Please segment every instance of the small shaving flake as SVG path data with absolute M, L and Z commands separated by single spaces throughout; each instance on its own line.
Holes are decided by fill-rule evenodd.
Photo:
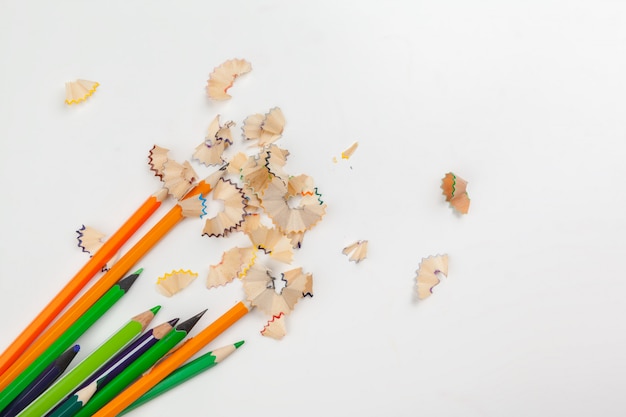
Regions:
M 244 121 L 243 130 L 243 134 L 246 140 L 258 140 L 257 145 L 263 147 L 272 143 L 279 139 L 282 135 L 285 124 L 285 119 L 281 109 L 277 107 L 273 107 L 267 114 L 255 114 L 247 117 Z
M 278 340 L 282 339 L 286 334 L 285 317 L 284 313 L 281 313 L 277 316 L 273 316 L 267 323 L 261 331 L 261 335 L 268 337 Z
M 431 295 L 435 286 L 440 282 L 438 275 L 440 273 L 447 277 L 448 273 L 448 255 L 443 255 L 431 256 L 427 258 L 423 258 L 417 271 L 416 281 L 418 296 L 421 299 L 425 299 Z
M 224 236 L 228 233 L 238 228 L 244 220 L 246 203 L 245 197 L 241 188 L 229 180 L 224 180 L 223 178 L 218 181 L 213 193 L 213 198 L 224 202 L 224 210 L 218 213 L 213 217 L 206 220 L 203 231 L 203 235 L 219 237 Z
M 88 253 L 91 257 L 101 248 L 105 241 L 105 236 L 106 235 L 91 227 L 83 225 L 77 232 L 78 247 L 84 252 Z M 104 271 L 108 271 L 119 258 L 119 252 L 117 252 L 107 263 L 102 269 Z
M 346 246 L 342 251 L 343 254 L 348 256 L 350 261 L 357 263 L 366 258 L 367 254 L 367 250 L 368 242 L 367 240 L 360 240 L 350 245 Z
M 349 159 L 353 154 L 356 150 L 358 146 L 358 142 L 354 142 L 350 147 L 342 152 L 341 157 L 343 159 Z
M 156 285 L 157 290 L 162 294 L 168 297 L 172 296 L 188 286 L 198 275 L 198 274 L 189 270 L 181 270 L 173 271 L 167 273 L 163 276 L 158 278 Z
M 210 75 L 207 85 L 207 94 L 211 99 L 218 100 L 226 100 L 232 97 L 226 92 L 233 84 L 236 78 L 251 71 L 252 69 L 251 64 L 247 61 L 243 59 L 231 59 L 216 67 Z
M 441 186 L 442 192 L 450 206 L 456 210 L 459 214 L 467 214 L 469 209 L 470 201 L 468 194 L 466 190 L 468 182 L 450 172 L 443 177 Z
M 68 82 L 65 84 L 66 90 L 66 96 L 65 103 L 69 105 L 76 104 L 81 102 L 85 100 L 93 94 L 96 90 L 99 85 L 99 83 L 92 81 L 80 79 L 72 82 Z

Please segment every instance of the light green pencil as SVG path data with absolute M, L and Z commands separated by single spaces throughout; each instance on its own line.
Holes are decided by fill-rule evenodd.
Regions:
M 245 343 L 241 341 L 234 344 L 227 345 L 207 353 L 190 362 L 179 368 L 161 381 L 138 399 L 117 415 L 118 417 L 131 411 L 151 400 L 172 389 L 186 381 L 220 363 L 228 356 Z
M 143 332 L 159 310 L 161 306 L 157 306 L 134 317 L 73 369 L 54 384 L 32 403 L 21 412 L 18 416 L 23 417 L 42 417 L 68 395 L 87 378 L 129 343 L 137 337 Z

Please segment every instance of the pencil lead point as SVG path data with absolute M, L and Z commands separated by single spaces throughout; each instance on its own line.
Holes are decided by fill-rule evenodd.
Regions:
M 176 330 L 188 332 L 191 330 L 200 319 L 207 310 L 206 308 L 205 310 L 201 312 L 182 323 L 177 326 L 176 325 Z
M 79 352 L 80 348 L 80 345 L 76 344 L 78 345 L 74 345 L 73 348 L 72 348 L 75 353 Z
M 234 345 L 236 349 L 237 349 L 245 343 L 245 341 L 243 340 L 240 341 L 235 343 Z
M 168 324 L 172 326 L 173 327 L 177 324 L 180 319 L 179 318 L 175 318 L 173 319 L 169 321 L 168 320 Z
M 159 305 L 156 306 L 150 309 L 151 313 L 152 312 L 155 316 L 161 308 L 161 306 Z
M 142 273 L 144 269 L 145 268 L 139 268 L 138 270 L 133 273 L 134 274 L 138 275 Z
M 127 291 L 131 288 L 134 283 L 139 276 L 139 274 L 131 274 L 120 280 L 117 284 L 122 290 L 126 292 Z

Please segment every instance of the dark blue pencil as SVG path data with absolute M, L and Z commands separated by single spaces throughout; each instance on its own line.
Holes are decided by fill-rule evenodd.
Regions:
M 0 417 L 8 417 L 15 416 L 29 404 L 33 401 L 49 387 L 68 367 L 77 354 L 80 349 L 80 345 L 75 345 L 63 353 L 55 360 L 29 385 L 0 413 Z

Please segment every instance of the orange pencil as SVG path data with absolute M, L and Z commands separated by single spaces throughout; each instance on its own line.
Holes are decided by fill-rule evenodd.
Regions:
M 38 338 L 14 364 L 5 373 L 0 376 L 0 391 L 5 387 L 16 377 L 69 327 L 79 317 L 99 298 L 126 273 L 170 230 L 183 218 L 181 205 L 176 205 L 155 225 L 125 254 L 82 296 Z M 200 194 L 206 195 L 210 192 L 219 178 L 224 174 L 221 170 L 203 180 L 187 194 L 185 198 Z
M 194 337 L 189 339 L 186 343 L 123 391 L 91 417 L 105 417 L 114 416 L 118 414 L 149 390 L 159 382 L 170 374 L 225 330 L 249 312 L 250 306 L 243 302 L 238 303 Z
M 113 234 L 56 296 L 24 330 L 4 352 L 0 357 L 0 374 L 3 374 L 41 333 L 86 285 L 97 272 L 119 251 L 122 246 L 145 222 L 159 207 L 167 194 L 166 190 L 161 190 L 148 198 L 121 227 L 118 231 Z M 2 383 L 0 387 L 4 388 L 6 384 Z

